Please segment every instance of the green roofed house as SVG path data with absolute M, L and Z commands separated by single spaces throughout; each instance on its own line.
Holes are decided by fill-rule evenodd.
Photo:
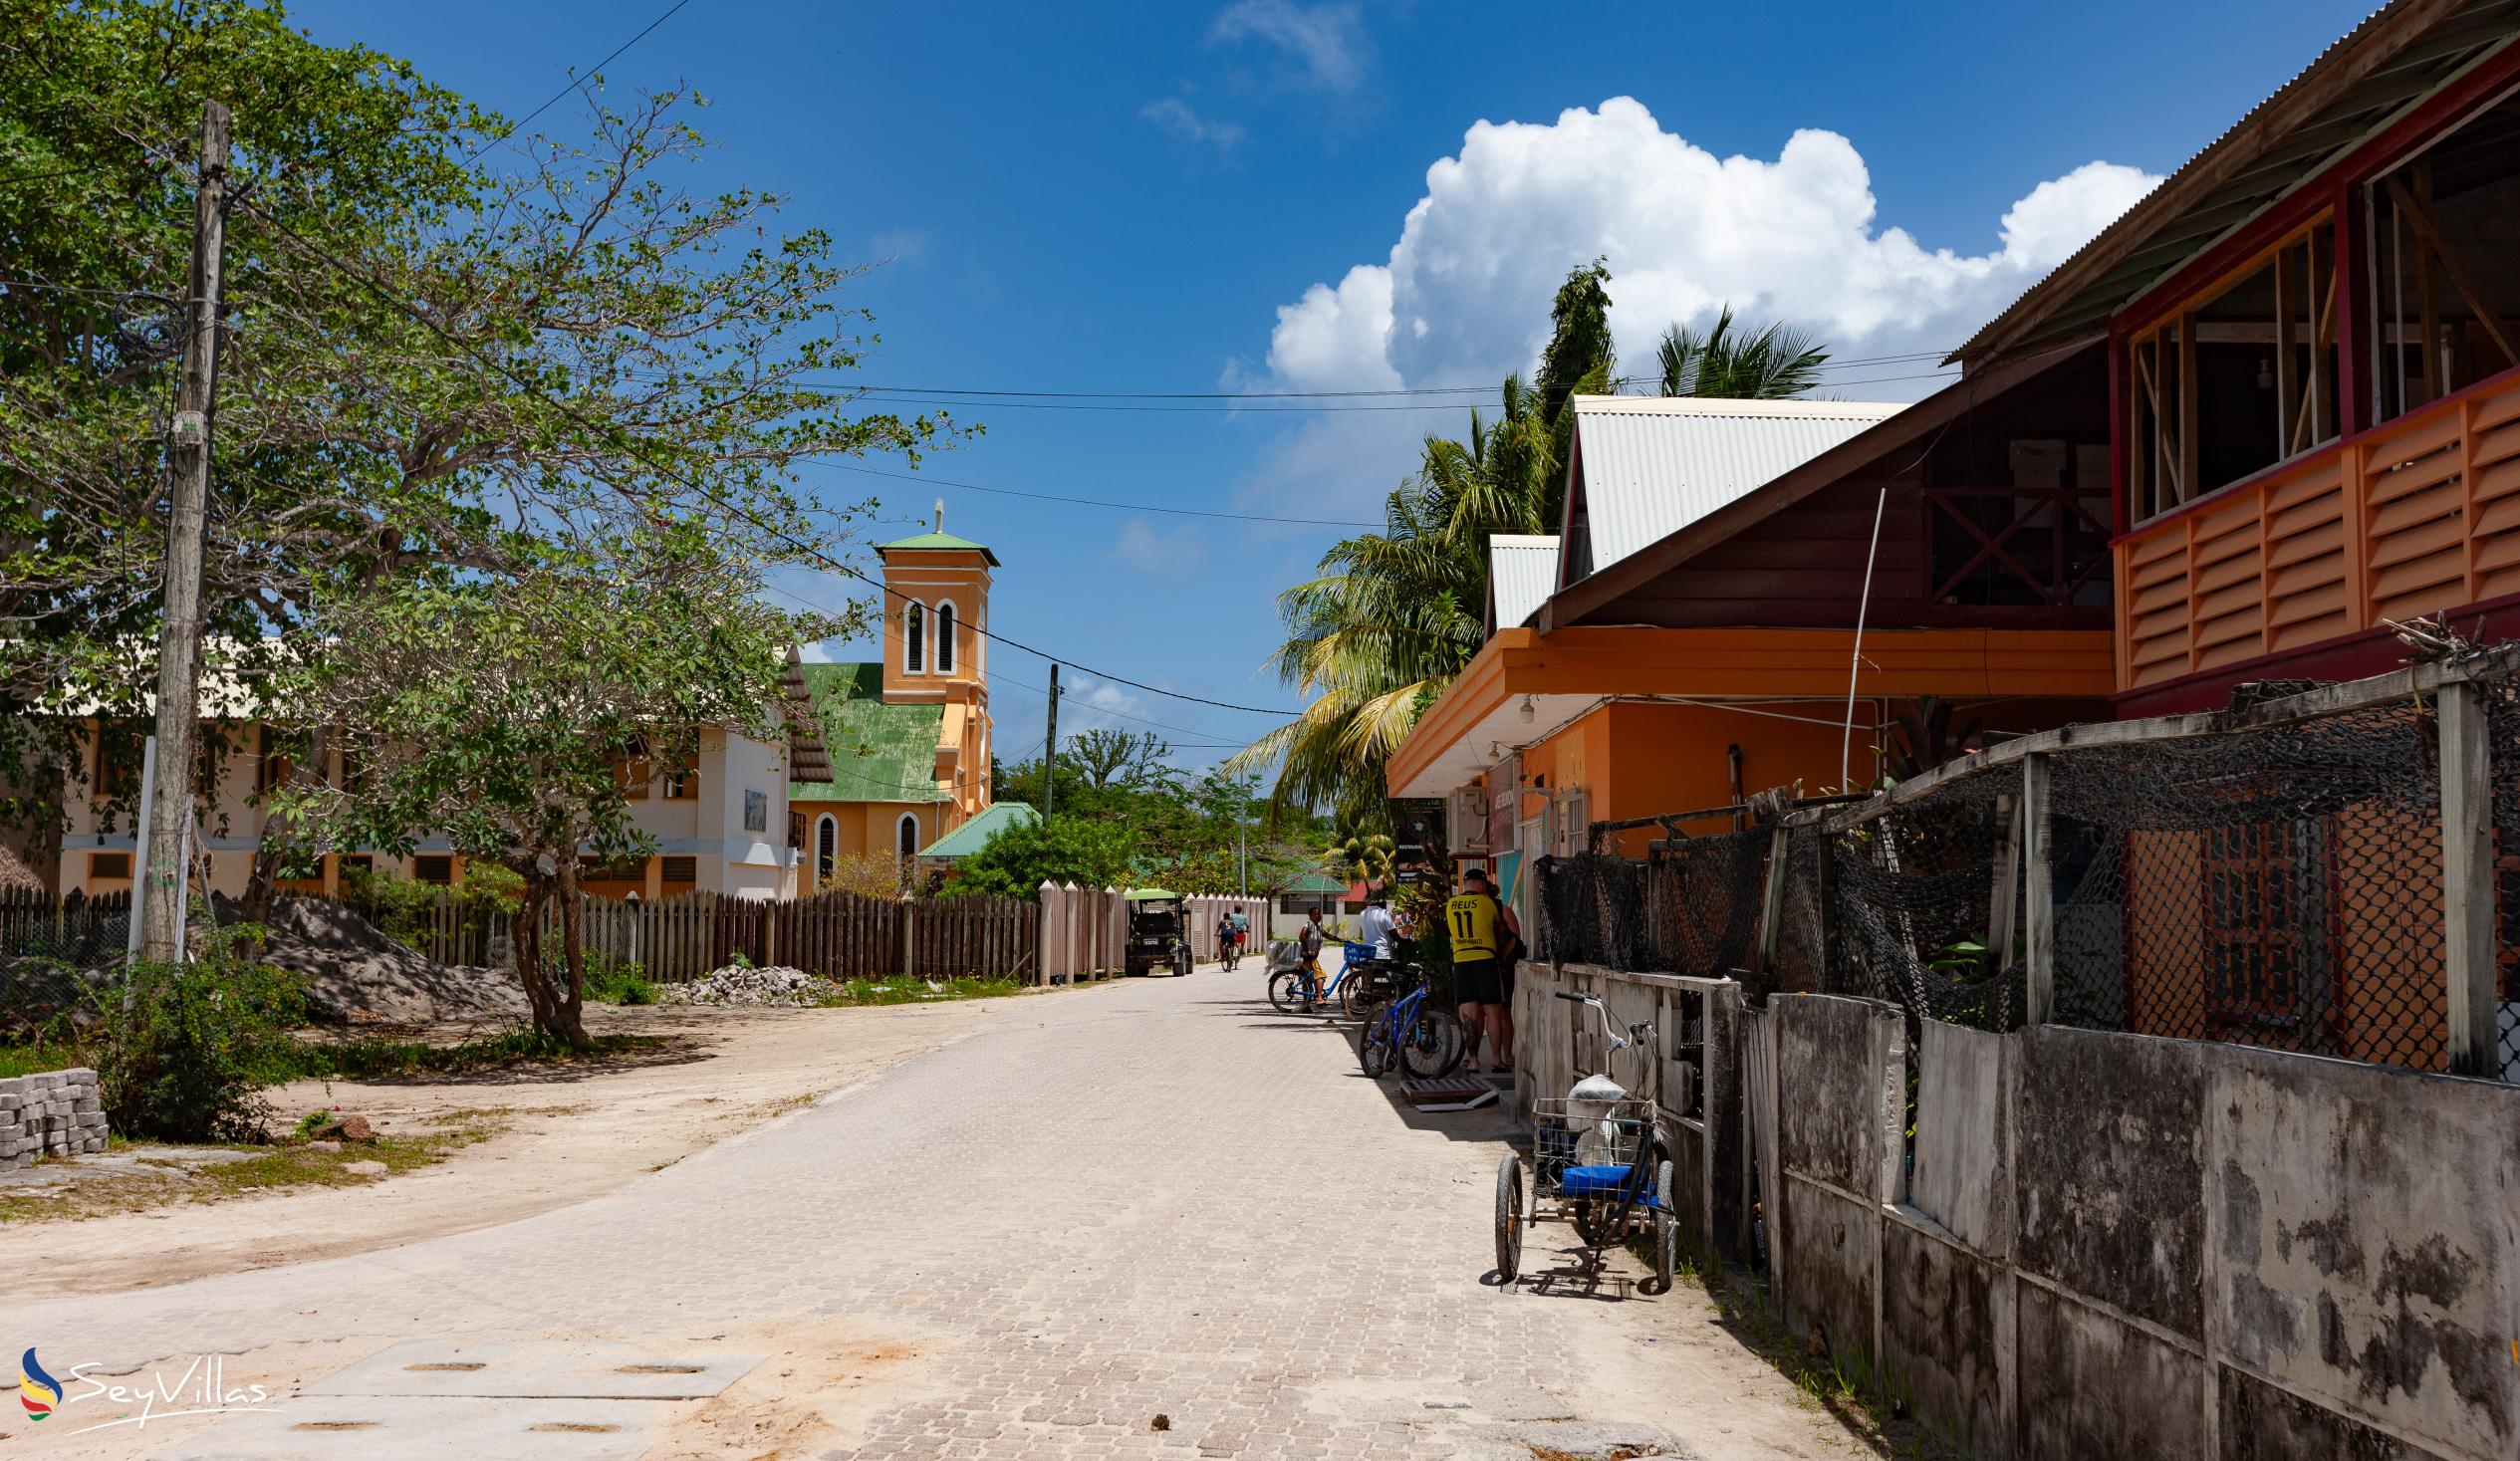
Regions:
M 906 860 L 928 856 L 990 814 L 991 719 L 988 696 L 986 631 L 991 571 L 1000 563 L 987 547 L 943 532 L 940 503 L 934 530 L 878 546 L 884 582 L 880 661 L 812 664 L 792 655 L 786 683 L 799 731 L 792 740 L 787 795 L 790 844 L 804 851 L 798 891 L 809 894 L 829 880 L 841 856 L 870 852 Z
M 981 813 L 920 851 L 918 856 L 923 866 L 930 863 L 946 865 L 980 851 L 1000 833 L 1011 828 L 1036 826 L 1042 821 L 1040 813 L 1027 802 L 995 803 Z

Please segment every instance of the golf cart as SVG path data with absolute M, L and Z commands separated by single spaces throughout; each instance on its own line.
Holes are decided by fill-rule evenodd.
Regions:
M 1132 888 L 1124 894 L 1128 909 L 1128 931 L 1124 971 L 1130 975 L 1149 974 L 1163 968 L 1183 977 L 1191 972 L 1192 954 L 1187 941 L 1187 909 L 1182 897 L 1162 888 Z

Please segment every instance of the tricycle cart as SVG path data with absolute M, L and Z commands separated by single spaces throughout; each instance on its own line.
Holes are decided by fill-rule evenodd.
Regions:
M 1543 1097 L 1534 1102 L 1535 1143 L 1527 1180 L 1524 1158 L 1510 1153 L 1499 1162 L 1495 1203 L 1495 1256 L 1499 1288 L 1510 1289 L 1520 1272 L 1524 1230 L 1529 1223 L 1561 1219 L 1571 1224 L 1581 1242 L 1583 1273 L 1598 1278 L 1604 1254 L 1642 1225 L 1649 1237 L 1654 1272 L 1638 1284 L 1639 1292 L 1652 1297 L 1670 1289 L 1676 1257 L 1677 1228 L 1672 1193 L 1673 1171 L 1657 1131 L 1655 1096 L 1634 1097 L 1605 1072 L 1578 1081 L 1565 1097 Z M 1556 998 L 1590 1006 L 1601 1020 L 1614 1058 L 1621 1049 L 1636 1048 L 1646 1062 L 1648 1087 L 1657 1083 L 1660 1063 L 1658 1035 L 1650 1021 L 1628 1025 L 1625 1038 L 1612 1027 L 1606 1007 L 1598 997 L 1561 991 Z

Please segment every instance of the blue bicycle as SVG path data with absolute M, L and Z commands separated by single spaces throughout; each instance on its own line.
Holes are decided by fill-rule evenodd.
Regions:
M 1449 1074 L 1460 1065 L 1467 1051 L 1462 1030 L 1455 1012 L 1430 1001 L 1430 983 L 1422 971 L 1410 969 L 1406 972 L 1414 977 L 1410 987 L 1372 1018 L 1360 1039 L 1360 1061 L 1368 1077 L 1380 1079 L 1395 1068 L 1414 1079 L 1435 1079 Z
M 1317 961 L 1306 961 L 1275 970 L 1266 988 L 1272 1005 L 1280 1011 L 1312 1013 L 1335 997 L 1348 1018 L 1357 1018 L 1370 1001 L 1370 991 L 1382 980 L 1384 966 L 1373 960 L 1369 945 L 1346 944 L 1342 971 L 1325 986 Z

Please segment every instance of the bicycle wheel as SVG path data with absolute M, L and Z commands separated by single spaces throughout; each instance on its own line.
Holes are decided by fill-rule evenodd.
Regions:
M 1295 1012 L 1304 1006 L 1302 977 L 1298 971 L 1281 971 L 1271 977 L 1268 986 L 1268 996 L 1273 1006 L 1281 1012 Z
M 1435 1079 L 1449 1074 L 1461 1064 L 1465 1053 L 1464 1036 L 1454 1011 L 1431 1005 L 1420 1009 L 1398 1047 L 1399 1063 L 1409 1076 L 1423 1080 Z
M 1497 1175 L 1495 1217 L 1495 1258 L 1500 1288 L 1510 1287 L 1518 1276 L 1525 1218 L 1522 1164 L 1518 1156 L 1509 1154 L 1501 1159 Z
M 1672 1285 L 1676 1262 L 1677 1225 L 1673 1202 L 1673 1166 L 1668 1160 L 1657 1163 L 1653 1191 L 1654 1206 L 1652 1211 L 1649 1237 L 1654 1274 L 1638 1284 L 1639 1292 L 1650 1297 L 1667 1293 Z
M 1361 1031 L 1359 1050 L 1360 1061 L 1366 1075 L 1379 1081 L 1389 1069 L 1393 1060 L 1391 1028 L 1392 1022 L 1385 1018 L 1378 1018 Z

